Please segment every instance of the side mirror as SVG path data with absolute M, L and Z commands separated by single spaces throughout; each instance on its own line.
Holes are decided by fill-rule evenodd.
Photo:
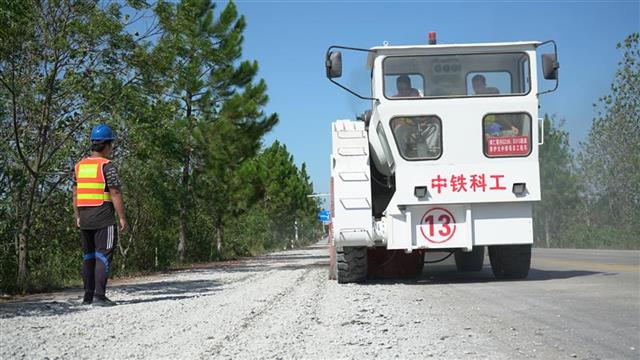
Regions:
M 558 80 L 558 74 L 559 64 L 557 61 L 556 54 L 542 54 L 542 65 L 543 75 L 544 79 L 549 80 Z
M 331 79 L 333 78 L 337 78 L 341 77 L 342 73 L 342 63 L 341 52 L 338 51 L 334 52 L 332 51 L 328 53 L 325 65 L 326 67 L 326 76 Z

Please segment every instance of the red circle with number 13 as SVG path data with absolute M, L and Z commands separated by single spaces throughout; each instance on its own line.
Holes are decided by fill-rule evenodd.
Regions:
M 452 238 L 456 230 L 456 224 L 454 216 L 447 209 L 436 207 L 427 211 L 421 218 L 421 224 L 426 225 L 420 227 L 420 231 L 426 240 L 432 243 L 444 243 Z

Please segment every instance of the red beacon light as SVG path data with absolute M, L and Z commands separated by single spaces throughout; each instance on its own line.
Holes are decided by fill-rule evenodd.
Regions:
M 436 38 L 436 32 L 429 32 L 428 35 L 428 44 L 431 45 L 435 45 L 437 43 Z

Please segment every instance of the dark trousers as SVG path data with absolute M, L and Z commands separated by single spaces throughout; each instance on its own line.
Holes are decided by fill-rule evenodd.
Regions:
M 104 228 L 93 230 L 81 230 L 82 245 L 84 254 L 84 258 L 82 272 L 85 294 L 91 298 L 93 295 L 104 296 L 105 294 L 108 276 L 113 255 L 113 250 L 117 242 L 117 229 L 113 224 Z

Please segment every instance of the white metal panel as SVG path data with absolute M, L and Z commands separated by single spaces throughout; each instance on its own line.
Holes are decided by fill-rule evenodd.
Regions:
M 360 198 L 341 198 L 340 201 L 344 209 L 350 210 L 371 209 L 371 205 L 369 201 L 366 197 L 362 197 Z
M 388 135 L 392 155 L 395 160 L 396 191 L 388 207 L 388 213 L 398 213 L 397 205 L 424 204 L 458 204 L 467 203 L 535 201 L 540 200 L 540 186 L 538 156 L 538 127 L 535 120 L 538 116 L 538 108 L 535 51 L 528 51 L 531 69 L 531 88 L 529 94 L 494 97 L 390 100 L 382 98 L 380 104 L 376 106 L 370 127 L 374 128 L 380 122 Z M 525 157 L 501 158 L 488 158 L 483 154 L 483 133 L 482 120 L 486 114 L 523 112 L 529 114 L 532 120 L 530 154 Z M 408 161 L 401 157 L 393 137 L 389 121 L 393 116 L 436 115 L 442 120 L 442 155 L 438 160 L 416 161 Z M 440 193 L 432 187 L 434 179 L 446 177 L 448 186 L 453 175 L 462 175 L 468 180 L 474 175 L 484 175 L 486 184 L 485 191 L 447 191 L 451 187 L 442 188 Z M 519 198 L 511 192 L 513 183 L 526 182 L 528 193 Z M 418 200 L 414 195 L 415 186 L 428 186 L 429 196 Z M 382 58 L 376 58 L 375 77 L 382 78 Z M 383 94 L 382 81 L 376 81 L 374 93 Z
M 413 226 L 411 216 L 411 212 L 406 212 L 386 216 L 389 221 L 386 230 L 387 240 L 387 249 L 412 249 L 412 232 Z
M 362 171 L 358 172 L 341 172 L 338 174 L 341 180 L 344 181 L 369 181 L 368 176 L 365 172 Z
M 413 236 L 415 239 L 414 247 L 421 248 L 470 248 L 472 243 L 471 237 L 469 236 L 466 206 L 458 205 L 439 205 L 427 207 L 414 208 L 413 223 L 415 231 Z M 430 222 L 425 219 L 430 216 L 433 220 Z
M 470 249 L 474 246 L 518 244 L 533 244 L 532 216 L 532 203 L 497 203 L 495 204 L 471 204 L 420 206 L 409 206 L 400 213 L 386 216 L 388 226 L 385 232 L 388 249 L 438 249 L 463 248 Z M 448 214 L 446 222 L 438 219 L 441 214 Z M 431 221 L 426 219 L 428 215 L 432 215 Z
M 332 124 L 332 155 L 333 201 L 334 207 L 332 217 L 332 228 L 336 246 L 353 246 L 370 245 L 373 241 L 371 206 L 371 193 L 368 138 L 364 129 L 364 123 L 347 120 L 338 120 Z
M 391 221 L 391 226 L 387 233 L 388 241 L 387 249 L 421 249 L 472 248 L 472 242 L 469 204 L 464 205 L 409 206 L 401 213 L 387 216 Z
M 367 152 L 365 147 L 339 147 L 338 150 L 338 154 L 344 156 L 362 156 L 367 155 Z
M 454 165 L 412 166 L 398 166 L 396 173 L 396 192 L 392 201 L 395 205 L 428 204 L 487 203 L 492 202 L 521 202 L 537 201 L 541 199 L 539 173 L 539 168 L 530 162 L 504 161 L 497 159 L 495 163 L 484 163 Z M 518 196 L 512 192 L 514 183 L 525 183 L 528 191 L 523 196 Z M 414 197 L 414 188 L 418 186 L 427 187 L 428 195 L 423 198 Z M 459 176 L 464 176 L 464 189 L 462 188 Z M 456 177 L 455 184 L 451 181 L 452 177 Z
M 349 131 L 341 130 L 337 132 L 338 139 L 339 138 L 344 139 L 365 138 L 366 138 L 366 134 L 364 130 Z
M 532 203 L 511 203 L 507 204 L 501 203 L 499 204 L 472 204 L 474 239 L 474 245 L 493 245 L 516 244 L 533 244 Z

